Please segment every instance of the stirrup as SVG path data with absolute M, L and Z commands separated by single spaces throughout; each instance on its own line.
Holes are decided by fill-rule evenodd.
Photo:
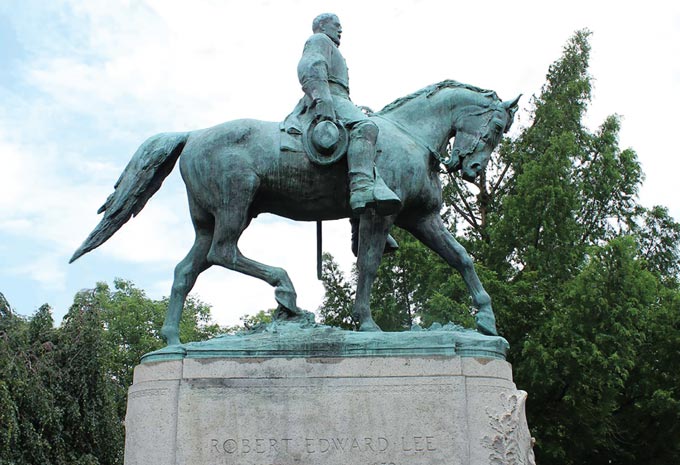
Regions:
M 375 173 L 375 182 L 373 192 L 373 196 L 375 200 L 375 208 L 377 213 L 382 216 L 388 216 L 398 212 L 402 204 L 400 199 L 385 183 L 378 173 L 376 168 Z

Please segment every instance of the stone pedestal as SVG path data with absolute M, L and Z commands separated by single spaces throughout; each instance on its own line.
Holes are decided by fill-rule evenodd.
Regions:
M 129 396 L 126 423 L 125 465 L 424 465 L 533 464 L 530 437 L 524 413 L 525 392 L 516 390 L 509 364 L 503 360 L 452 355 L 409 355 L 405 356 L 185 358 L 147 362 L 137 367 Z

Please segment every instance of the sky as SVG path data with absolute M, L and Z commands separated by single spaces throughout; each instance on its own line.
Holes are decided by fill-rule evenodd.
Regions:
M 594 131 L 610 113 L 622 116 L 620 146 L 635 149 L 647 177 L 639 195 L 643 206 L 666 205 L 675 219 L 680 220 L 678 144 L 673 143 L 680 89 L 680 3 L 667 1 L 502 1 L 470 2 L 411 0 L 372 1 L 158 0 L 0 0 L 0 290 L 19 314 L 30 315 L 43 303 L 50 304 L 59 323 L 78 291 L 118 277 L 130 280 L 154 299 L 169 295 L 174 268 L 194 241 L 184 189 L 177 167 L 142 212 L 102 246 L 69 266 L 68 259 L 101 218 L 96 213 L 139 144 L 158 132 L 193 130 L 244 117 L 275 121 L 285 118 L 302 94 L 295 69 L 317 13 L 336 12 L 344 26 L 341 49 L 349 65 L 353 102 L 378 110 L 393 100 L 437 81 L 452 79 L 495 90 L 505 101 L 524 94 L 513 132 L 529 123 L 530 97 L 539 93 L 550 64 L 559 58 L 564 45 L 575 30 L 587 28 L 593 32 L 590 72 L 594 78 L 593 100 L 585 120 Z M 293 222 L 271 215 L 260 215 L 245 232 L 239 244 L 245 256 L 286 269 L 297 289 L 299 307 L 313 311 L 322 303 L 323 289 L 316 277 L 315 223 Z M 200 276 L 192 294 L 212 306 L 214 319 L 222 325 L 235 325 L 241 316 L 276 306 L 272 287 L 259 280 L 214 266 Z M 324 222 L 324 250 L 330 252 L 348 274 L 353 264 L 348 221 Z

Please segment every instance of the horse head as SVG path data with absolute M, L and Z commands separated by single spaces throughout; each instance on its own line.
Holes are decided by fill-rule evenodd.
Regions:
M 455 124 L 455 137 L 450 159 L 447 163 L 448 173 L 460 170 L 463 178 L 471 183 L 484 170 L 493 151 L 500 141 L 503 134 L 509 130 L 513 122 L 520 95 L 512 101 L 505 101 L 495 100 L 490 104 L 467 106 L 458 118 Z

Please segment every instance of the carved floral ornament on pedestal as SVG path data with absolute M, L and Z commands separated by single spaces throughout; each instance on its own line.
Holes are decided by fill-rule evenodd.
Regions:
M 490 426 L 497 433 L 492 436 L 483 436 L 482 441 L 483 445 L 491 451 L 489 457 L 491 465 L 536 465 L 533 447 L 535 440 L 531 437 L 527 424 L 525 410 L 527 395 L 526 391 L 516 391 L 516 393 L 509 395 L 505 393 L 500 394 L 502 410 L 494 412 L 487 408 L 486 412 L 490 419 Z

